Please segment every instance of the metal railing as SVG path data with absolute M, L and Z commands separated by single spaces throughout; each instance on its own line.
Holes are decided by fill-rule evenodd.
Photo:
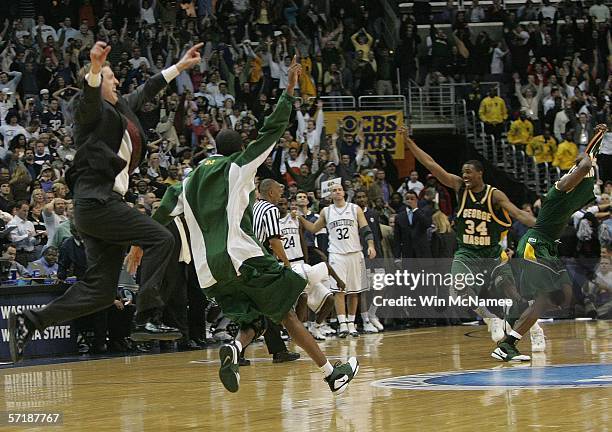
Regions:
M 421 86 L 411 80 L 408 89 L 408 104 L 407 111 L 413 127 L 422 128 L 436 128 L 440 127 L 451 128 L 460 131 L 471 131 L 465 117 L 468 113 L 468 108 L 465 99 L 471 88 L 471 84 L 462 83 L 442 84 L 427 87 Z M 488 88 L 495 87 L 499 90 L 499 82 L 482 82 L 480 86 L 481 91 L 488 91 Z M 398 82 L 401 80 L 398 74 Z
M 317 97 L 310 97 L 307 102 L 310 104 L 314 103 L 317 98 L 323 101 L 323 109 L 326 111 L 352 111 L 357 109 L 356 101 L 354 96 L 321 96 Z
M 369 95 L 365 96 L 360 96 L 358 99 L 359 108 L 362 110 L 401 110 L 404 114 L 407 112 L 406 97 L 402 95 Z

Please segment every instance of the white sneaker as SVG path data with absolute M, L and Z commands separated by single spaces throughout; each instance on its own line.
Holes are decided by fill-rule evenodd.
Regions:
M 320 329 L 323 333 L 323 334 L 327 336 L 336 335 L 336 331 L 327 324 L 322 324 L 321 326 L 320 324 Z
M 363 332 L 366 333 L 378 333 L 378 329 L 370 322 L 366 322 L 363 326 Z
M 338 331 L 338 337 L 342 338 L 346 338 L 348 336 L 349 332 L 348 327 L 346 322 L 344 322 L 340 324 Z
M 225 330 L 221 330 L 214 333 L 214 339 L 219 342 L 227 342 L 233 340 L 233 337 Z
M 353 337 L 358 337 L 359 335 L 359 334 L 356 329 L 354 322 L 349 322 L 347 325 L 349 334 Z
M 310 331 L 310 332 L 315 340 L 322 341 L 326 340 L 326 338 L 322 331 L 321 330 L 320 326 L 317 326 L 316 324 L 314 325 L 313 325 Z
M 504 327 L 505 320 L 498 318 L 492 318 L 488 320 L 489 322 L 489 331 L 491 335 L 492 340 L 495 342 L 501 341 L 505 336 Z
M 532 352 L 544 352 L 546 348 L 546 342 L 544 332 L 542 328 L 536 323 L 531 327 L 530 331 L 530 335 L 532 350 Z
M 369 315 L 370 321 L 370 323 L 380 332 L 384 331 L 384 327 L 376 315 L 371 314 Z

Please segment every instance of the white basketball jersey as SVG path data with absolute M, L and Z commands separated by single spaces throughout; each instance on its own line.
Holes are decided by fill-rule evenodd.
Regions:
M 291 262 L 299 261 L 304 259 L 300 236 L 300 230 L 299 221 L 292 218 L 289 213 L 285 218 L 280 219 L 279 224 L 284 249 L 288 259 Z
M 328 231 L 329 239 L 329 253 L 346 254 L 362 251 L 357 218 L 357 213 L 358 205 L 351 203 L 347 203 L 342 209 L 332 204 L 325 209 L 326 226 Z

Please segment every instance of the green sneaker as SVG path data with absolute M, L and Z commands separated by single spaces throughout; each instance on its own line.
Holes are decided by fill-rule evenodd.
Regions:
M 231 392 L 237 392 L 239 389 L 240 376 L 239 371 L 239 363 L 240 353 L 237 346 L 232 342 L 220 346 L 219 355 L 221 364 L 219 372 L 219 378 L 226 389 Z
M 349 382 L 356 376 L 359 370 L 359 362 L 354 356 L 348 359 L 347 363 L 341 364 L 340 362 L 336 362 L 333 372 L 327 377 L 325 379 L 329 386 L 331 391 L 336 394 L 340 394 L 344 392 L 348 386 Z
M 515 345 L 509 343 L 501 340 L 498 344 L 496 349 L 491 353 L 491 357 L 501 361 L 512 362 L 517 362 L 530 361 L 531 357 L 527 355 L 521 354 L 518 350 Z

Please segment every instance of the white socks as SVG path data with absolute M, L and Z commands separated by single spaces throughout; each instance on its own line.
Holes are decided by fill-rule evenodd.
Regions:
M 337 315 L 338 323 L 340 324 L 345 323 L 347 322 L 347 318 L 346 315 L 339 315 L 341 314 Z
M 364 324 L 368 323 L 370 321 L 369 314 L 368 312 L 363 312 L 359 315 L 361 315 L 362 320 Z
M 355 315 L 347 315 L 347 321 L 353 323 L 355 322 Z
M 323 373 L 325 377 L 327 377 L 332 374 L 333 370 L 333 366 L 331 365 L 329 361 L 327 361 L 320 369 Z
M 508 333 L 508 335 L 512 336 L 518 340 L 522 339 L 522 335 L 518 334 L 516 331 L 512 330 Z

